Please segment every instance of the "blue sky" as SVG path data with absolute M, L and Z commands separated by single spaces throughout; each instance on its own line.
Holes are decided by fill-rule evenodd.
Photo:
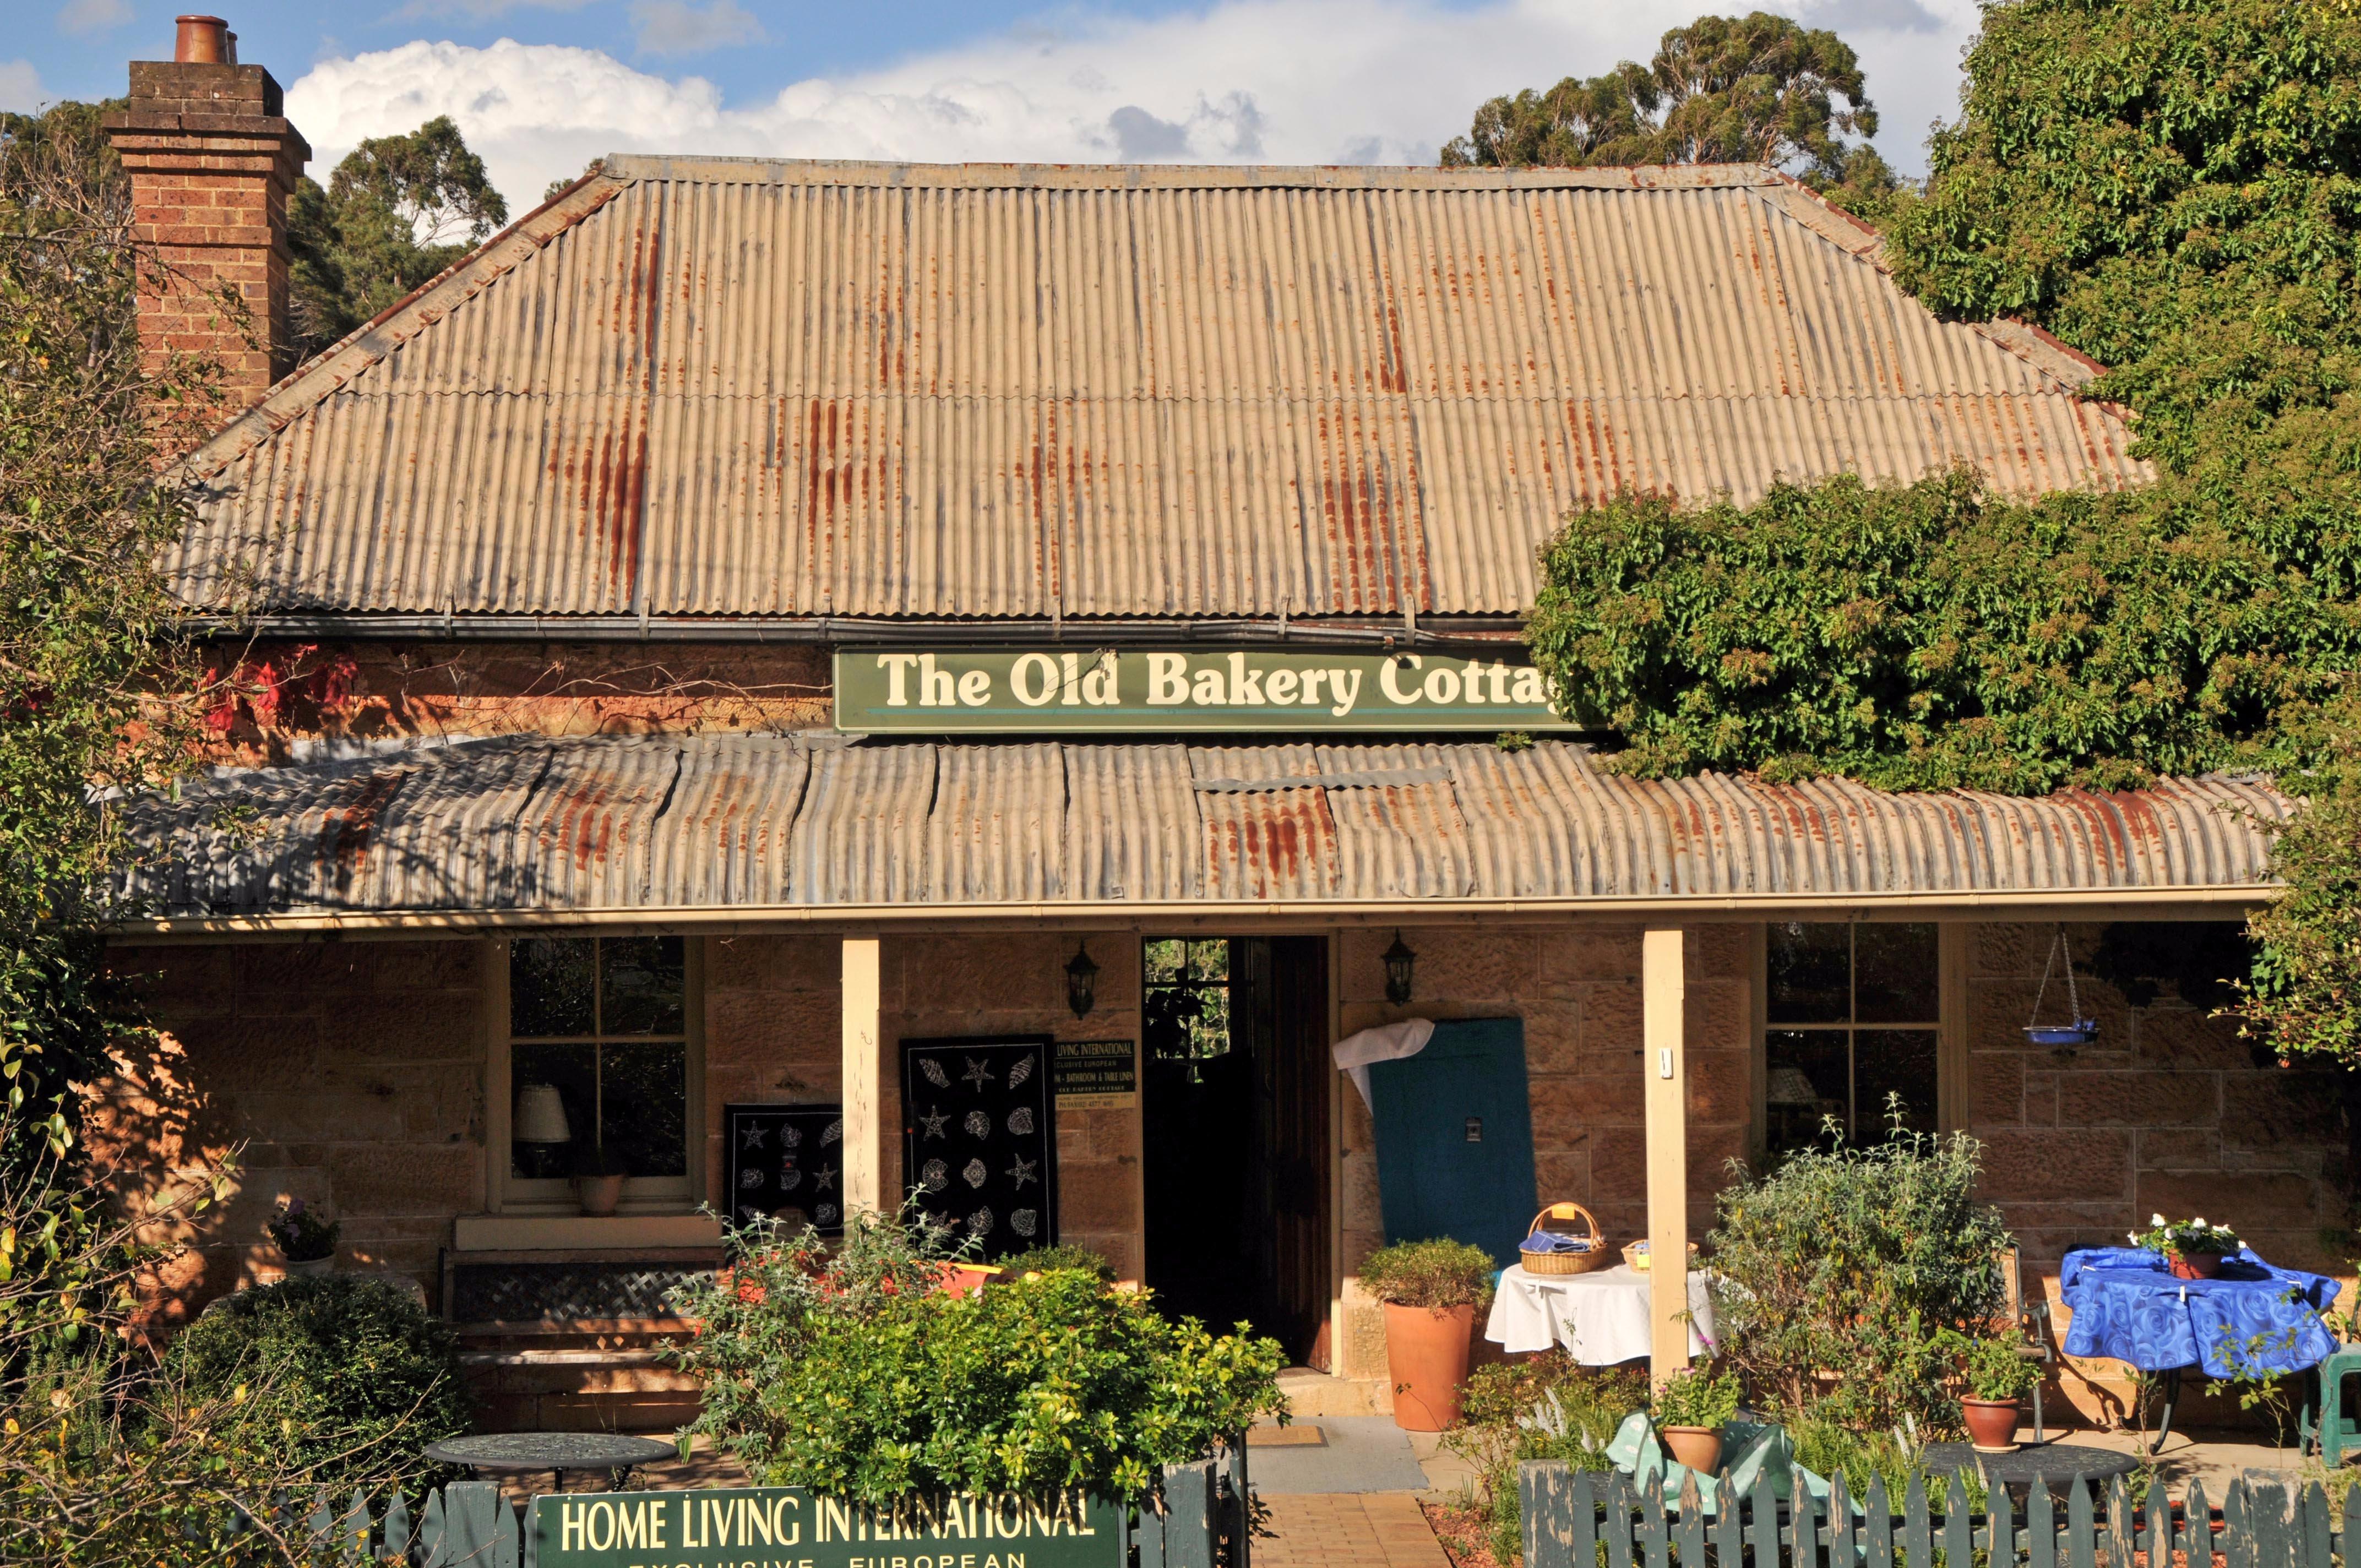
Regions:
M 289 113 L 315 148 L 318 177 L 358 137 L 408 129 L 436 112 L 455 115 L 513 200 L 614 149 L 925 159 L 1427 162 L 1486 96 L 1648 55 L 1657 33 L 1710 8 L 1704 0 L 1110 0 L 1060 6 L 1006 0 L 835 5 L 768 0 L 223 0 L 244 61 L 266 64 L 289 89 Z M 1973 27 L 1974 0 L 1766 0 L 1815 26 L 1833 27 L 1861 52 L 1885 123 L 1877 142 L 1897 167 L 1921 170 L 1926 126 L 1954 109 L 1959 51 Z M 168 58 L 178 5 L 133 0 L 7 0 L 14 26 L 0 29 L 0 107 L 118 93 L 128 59 Z

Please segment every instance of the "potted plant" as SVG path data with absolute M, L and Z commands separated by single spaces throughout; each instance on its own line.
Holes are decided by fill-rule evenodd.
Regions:
M 1716 1376 L 1693 1368 L 1674 1372 L 1656 1391 L 1653 1407 L 1659 1431 L 1675 1461 L 1706 1477 L 1718 1473 L 1723 1442 L 1723 1429 L 1737 1412 L 1741 1387 L 1735 1373 Z
M 1455 1424 L 1460 1416 L 1462 1389 L 1467 1375 L 1476 1306 L 1488 1298 L 1496 1268 L 1490 1256 L 1479 1248 L 1445 1238 L 1391 1245 L 1372 1253 L 1360 1267 L 1361 1286 L 1384 1304 L 1389 1375 L 1394 1387 L 1394 1418 L 1398 1426 L 1408 1431 L 1441 1431 Z
M 621 1156 L 598 1144 L 577 1151 L 574 1160 L 574 1170 L 582 1213 L 587 1216 L 612 1216 L 617 1211 L 623 1183 L 630 1172 Z
M 2015 1436 L 2021 1412 L 2020 1402 L 2040 1375 L 2037 1365 L 2020 1353 L 2016 1344 L 2005 1337 L 1955 1335 L 1966 1395 L 1960 1400 L 1962 1418 L 1974 1449 L 1982 1453 L 2010 1453 L 2018 1446 Z
M 2240 1240 L 2229 1227 L 2212 1225 L 2201 1216 L 2186 1222 L 2169 1223 L 2161 1213 L 2153 1214 L 2151 1230 L 2129 1236 L 2133 1245 L 2162 1255 L 2174 1277 L 2186 1279 L 2213 1278 L 2218 1272 L 2224 1258 L 2241 1251 Z
M 283 1257 L 285 1274 L 291 1277 L 323 1276 L 333 1269 L 341 1222 L 324 1221 L 309 1211 L 301 1198 L 280 1203 L 263 1229 Z

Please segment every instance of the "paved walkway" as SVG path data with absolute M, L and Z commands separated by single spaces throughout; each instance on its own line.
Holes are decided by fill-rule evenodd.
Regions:
M 1351 1494 L 1264 1494 L 1261 1499 L 1268 1510 L 1263 1530 L 1254 1541 L 1251 1558 L 1257 1568 L 1450 1568 L 1446 1556 L 1411 1492 L 1374 1492 Z

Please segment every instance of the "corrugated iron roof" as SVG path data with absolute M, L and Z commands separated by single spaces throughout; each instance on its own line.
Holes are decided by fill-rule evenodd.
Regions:
M 1514 753 L 1479 743 L 1225 748 L 1053 742 L 965 745 L 735 735 L 479 740 L 352 762 L 223 774 L 124 806 L 141 860 L 120 891 L 151 915 L 200 917 L 289 912 L 660 911 L 903 905 L 950 910 L 1052 905 L 1351 903 L 2073 893 L 2251 887 L 2263 881 L 2268 825 L 2286 818 L 2290 803 L 2263 783 L 2227 778 L 2164 781 L 2147 790 L 2023 798 L 1959 792 L 1887 795 L 1837 779 L 1782 786 L 1726 775 L 1645 782 L 1600 773 L 1582 745 L 1548 740 Z
M 1568 509 L 1631 487 L 1698 499 L 1848 470 L 1897 481 L 1964 461 L 2015 494 L 2141 479 L 2121 411 L 2077 397 L 2092 367 L 2027 327 L 1942 323 L 1894 286 L 1869 233 L 1764 167 L 1497 171 L 910 166 L 623 157 L 280 387 L 193 459 L 211 487 L 173 566 L 189 602 L 282 610 L 669 616 L 1123 617 L 1517 613 L 1533 598 L 1535 551 Z

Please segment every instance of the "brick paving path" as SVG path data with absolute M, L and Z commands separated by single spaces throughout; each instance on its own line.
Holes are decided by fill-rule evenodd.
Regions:
M 1255 1568 L 1450 1568 L 1447 1558 L 1411 1493 L 1393 1492 L 1357 1494 L 1277 1494 L 1261 1496 L 1268 1511 L 1264 1531 L 1255 1538 L 1251 1553 Z

